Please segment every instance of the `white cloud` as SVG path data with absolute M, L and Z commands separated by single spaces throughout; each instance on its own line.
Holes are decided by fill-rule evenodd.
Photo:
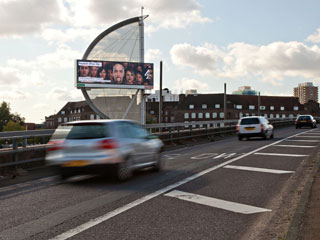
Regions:
M 55 100 L 67 102 L 68 101 L 78 101 L 83 100 L 83 96 L 81 91 L 76 89 L 72 90 L 65 88 L 54 88 L 48 93 L 47 98 L 51 100 L 51 101 Z
M 5 37 L 10 35 L 19 36 L 40 31 L 45 25 L 50 23 L 59 21 L 60 17 L 60 6 L 58 0 L 25 0 L 21 1 L 15 0 L 9 1 L 0 1 L 0 35 Z
M 177 65 L 186 66 L 193 68 L 195 72 L 205 75 L 211 75 L 217 77 L 237 78 L 246 77 L 257 79 L 261 81 L 268 81 L 275 85 L 280 84 L 283 79 L 287 77 L 301 77 L 311 79 L 315 81 L 320 81 L 320 48 L 316 45 L 311 47 L 299 42 L 275 42 L 267 45 L 259 46 L 242 43 L 235 43 L 231 44 L 226 48 L 219 49 L 213 45 L 207 44 L 195 47 L 188 44 L 178 44 L 173 46 L 170 52 L 173 63 Z
M 318 28 L 316 32 L 316 33 L 313 34 L 308 36 L 306 40 L 307 41 L 309 41 L 315 43 L 320 43 L 320 28 Z
M 162 52 L 158 49 L 148 49 L 145 55 L 145 62 L 155 62 L 160 61 L 162 56 Z
M 0 98 L 6 100 L 6 101 L 11 100 L 24 100 L 28 98 L 29 94 L 23 91 L 18 89 L 13 89 L 15 90 L 0 91 Z
M 174 89 L 175 89 L 179 92 L 181 92 L 183 90 L 195 89 L 199 91 L 204 91 L 208 90 L 208 86 L 209 87 L 207 83 L 204 83 L 198 80 L 194 79 L 182 78 L 184 79 L 182 79 L 175 81 L 175 84 Z
M 19 85 L 21 82 L 21 77 L 20 79 L 19 75 L 15 69 L 10 68 L 6 68 L 0 67 L 0 85 L 2 86 L 15 85 Z

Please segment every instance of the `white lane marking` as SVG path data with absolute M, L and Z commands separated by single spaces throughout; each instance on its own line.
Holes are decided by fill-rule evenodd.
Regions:
M 274 169 L 258 168 L 254 167 L 238 166 L 232 165 L 228 165 L 224 167 L 224 168 L 240 170 L 252 171 L 259 172 L 269 173 L 280 174 L 294 173 L 294 171 L 278 170 Z
M 308 146 L 294 145 L 274 145 L 277 147 L 285 147 L 300 148 L 313 148 L 317 146 Z
M 182 192 L 183 191 L 174 190 L 164 195 L 166 196 L 176 198 L 187 201 L 200 204 L 209 206 L 234 212 L 244 214 L 250 214 L 264 212 L 268 212 L 272 211 L 272 210 L 243 204 L 218 199 L 204 196 L 190 193 Z
M 235 153 L 223 153 L 215 157 L 214 158 L 214 159 L 223 158 L 225 159 L 233 157 L 233 156 L 237 154 Z
M 212 157 L 218 155 L 217 153 L 203 153 L 205 154 L 196 155 L 198 156 L 191 157 L 191 159 L 204 159 Z
M 302 142 L 319 142 L 320 140 L 300 140 L 288 139 L 284 141 L 289 141 Z
M 166 154 L 162 156 L 166 157 L 168 159 L 174 159 L 182 154 Z
M 252 151 L 248 153 L 244 154 L 220 164 L 193 175 L 180 181 L 159 190 L 134 201 L 119 208 L 105 214 L 97 218 L 93 219 L 88 222 L 78 226 L 78 227 L 69 230 L 51 239 L 54 240 L 64 240 L 74 236 L 84 231 L 105 221 L 126 211 L 141 204 L 162 194 L 182 185 L 202 176 L 210 172 L 223 167 L 231 163 L 262 150 L 286 140 L 289 138 L 284 138 L 284 139 L 277 141 L 259 148 Z
M 273 153 L 254 153 L 255 155 L 259 155 L 274 156 L 281 156 L 296 157 L 306 157 L 310 155 L 291 154 L 287 154 Z
M 299 137 L 312 138 L 320 138 L 320 136 L 310 136 L 300 135 L 295 137 Z

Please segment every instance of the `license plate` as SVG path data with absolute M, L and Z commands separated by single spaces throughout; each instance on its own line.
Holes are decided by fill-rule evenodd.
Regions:
M 251 131 L 249 130 L 254 130 L 256 128 L 252 127 L 247 127 L 244 129 Z
M 67 162 L 62 164 L 63 167 L 79 167 L 89 165 L 89 162 L 88 161 L 80 160 L 75 160 L 77 161 L 73 161 Z
M 300 121 L 303 123 L 304 123 L 308 122 L 305 120 Z

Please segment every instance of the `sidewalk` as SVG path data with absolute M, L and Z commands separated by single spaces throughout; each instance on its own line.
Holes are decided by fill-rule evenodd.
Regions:
M 286 240 L 320 240 L 320 166 L 319 168 L 320 160 L 320 156 L 318 152 L 309 180 L 304 189 L 298 206 L 286 237 Z

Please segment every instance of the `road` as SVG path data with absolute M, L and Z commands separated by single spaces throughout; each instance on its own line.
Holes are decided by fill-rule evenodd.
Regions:
M 310 165 L 319 151 L 320 139 L 320 129 L 295 129 L 292 127 L 275 130 L 275 139 L 270 140 L 254 139 L 239 141 L 234 137 L 222 140 L 164 152 L 166 166 L 164 172 L 156 173 L 146 170 L 137 172 L 129 182 L 118 183 L 106 177 L 90 176 L 80 176 L 61 183 L 56 176 L 43 178 L 0 188 L 0 199 L 1 203 L 0 214 L 0 239 L 168 239 L 280 239 L 284 237 L 296 208 L 302 190 L 310 171 Z

